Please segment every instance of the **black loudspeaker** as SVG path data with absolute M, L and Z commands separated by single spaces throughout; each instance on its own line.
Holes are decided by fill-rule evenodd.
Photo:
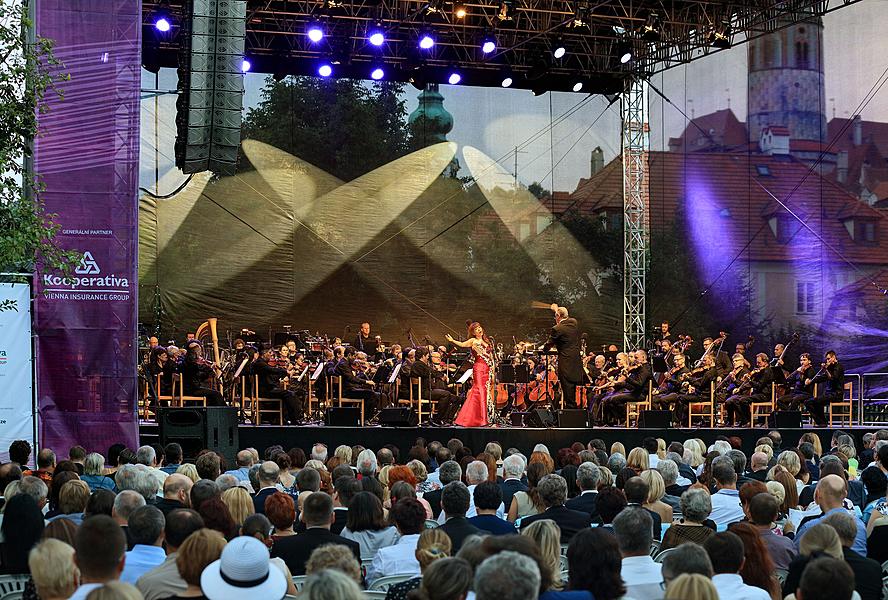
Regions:
M 417 424 L 417 416 L 415 412 L 412 408 L 398 407 L 382 408 L 378 417 L 379 424 L 383 426 L 396 427 L 415 427 Z
M 525 425 L 529 427 L 542 428 L 552 427 L 556 426 L 557 417 L 551 410 L 543 408 L 535 408 L 527 413 L 525 419 Z
M 236 408 L 224 407 L 212 407 L 178 408 L 162 407 L 158 409 L 159 441 L 162 446 L 175 441 L 182 446 L 184 459 L 193 462 L 196 458 L 199 451 L 205 448 L 217 452 L 230 461 L 234 461 L 239 448 L 238 425 L 238 414 Z
M 558 412 L 558 427 L 571 428 L 587 428 L 587 411 L 583 409 L 564 409 L 559 411 Z
M 325 414 L 325 425 L 332 426 L 357 427 L 361 425 L 360 420 L 360 407 L 331 407 L 326 409 Z
M 525 425 L 525 418 L 529 413 L 517 411 L 509 414 L 510 422 L 513 427 L 521 427 Z
M 776 411 L 771 413 L 768 418 L 768 427 L 776 429 L 798 429 L 802 428 L 802 415 L 801 411 L 785 410 L 787 411 Z
M 672 417 L 672 412 L 668 410 L 641 410 L 638 422 L 638 427 L 642 428 L 668 429 L 670 425 Z

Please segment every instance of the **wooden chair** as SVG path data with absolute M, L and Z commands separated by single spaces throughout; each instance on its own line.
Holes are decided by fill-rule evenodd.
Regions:
M 364 403 L 363 399 L 357 398 L 347 398 L 343 397 L 342 384 L 342 380 L 341 376 L 332 376 L 329 378 L 331 381 L 331 385 L 334 396 L 337 402 L 337 406 L 341 408 L 345 404 L 358 405 L 360 408 L 360 421 L 363 426 L 365 420 L 365 416 Z
M 283 415 L 283 400 L 279 398 L 263 398 L 259 396 L 258 375 L 254 374 L 251 379 L 252 384 L 250 392 L 251 404 L 251 413 L 254 426 L 261 424 L 262 419 L 262 415 L 267 414 L 276 415 L 279 426 L 284 424 Z
M 711 382 L 709 400 L 705 402 L 696 402 L 688 404 L 688 427 L 691 428 L 694 417 L 709 417 L 710 428 L 714 428 L 715 424 L 715 382 Z
M 766 402 L 750 402 L 750 427 L 755 427 L 757 418 L 764 418 L 764 426 L 767 427 L 768 423 L 768 418 L 776 409 L 776 384 L 772 382 L 770 394 L 770 400 Z
M 422 389 L 421 379 L 417 377 L 410 377 L 409 401 L 412 407 L 415 401 L 418 419 L 417 424 L 423 424 L 423 404 L 428 406 L 427 414 L 430 418 L 433 413 L 434 408 L 432 398 L 422 398 Z M 414 394 L 414 386 L 416 389 L 416 394 Z
M 175 398 L 172 392 L 167 395 L 161 394 L 161 386 L 162 374 L 155 374 L 154 388 L 157 395 L 158 406 L 152 406 L 148 386 L 146 382 L 144 386 L 144 394 L 142 400 L 142 413 L 144 421 L 156 420 L 157 409 L 165 402 L 167 406 L 175 406 Z
M 634 417 L 637 423 L 642 410 L 650 410 L 652 397 L 653 381 L 649 379 L 648 391 L 645 399 L 637 401 L 629 401 L 626 405 L 626 426 L 629 427 L 632 419 Z
M 838 425 L 842 427 L 846 421 L 849 428 L 853 426 L 854 416 L 854 406 L 853 385 L 853 381 L 846 381 L 843 387 L 843 397 L 841 401 L 832 402 L 828 403 L 827 412 L 828 423 L 831 427 L 835 425 L 834 418 L 838 420 Z
M 180 407 L 185 407 L 185 402 L 190 402 L 195 403 L 205 408 L 206 408 L 207 404 L 206 396 L 185 396 L 183 393 L 183 379 L 181 374 L 175 373 L 173 375 L 173 393 L 174 397 L 173 401 L 173 405 Z

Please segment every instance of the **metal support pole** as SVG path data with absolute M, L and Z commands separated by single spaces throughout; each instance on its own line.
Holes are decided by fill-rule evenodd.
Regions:
M 621 105 L 622 121 L 622 152 L 624 217 L 623 221 L 624 235 L 624 320 L 624 350 L 644 349 L 646 328 L 645 299 L 649 254 L 649 188 L 648 165 L 649 152 L 648 87 L 644 79 L 640 76 L 634 77 L 622 99 Z

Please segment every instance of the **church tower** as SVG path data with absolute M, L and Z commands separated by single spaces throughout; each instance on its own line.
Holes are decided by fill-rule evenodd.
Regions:
M 757 145 L 760 141 L 762 130 L 770 126 L 782 126 L 788 130 L 794 155 L 796 147 L 804 156 L 798 156 L 806 160 L 815 148 L 815 144 L 797 144 L 802 141 L 822 143 L 826 141 L 826 103 L 824 87 L 823 54 L 823 24 L 819 16 L 795 24 L 754 40 L 748 44 L 748 127 L 750 144 Z

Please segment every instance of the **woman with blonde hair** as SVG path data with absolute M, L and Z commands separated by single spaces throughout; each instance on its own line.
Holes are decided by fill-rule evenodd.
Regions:
M 831 526 L 823 523 L 819 523 L 807 529 L 799 542 L 799 555 L 793 559 L 789 566 L 787 577 L 783 585 L 783 596 L 794 593 L 798 586 L 805 568 L 810 561 L 821 556 L 830 556 L 844 562 L 844 556 L 841 541 L 835 529 Z
M 780 483 L 784 488 L 784 501 L 780 508 L 781 514 L 787 514 L 790 509 L 799 509 L 799 498 L 797 481 L 786 468 L 778 464 L 771 469 L 768 474 L 768 479 Z
M 41 600 L 62 600 L 70 597 L 78 587 L 79 577 L 79 572 L 73 558 L 74 550 L 71 546 L 57 539 L 44 539 L 29 552 L 28 563 L 37 594 Z
M 644 448 L 636 447 L 629 452 L 627 459 L 627 467 L 632 469 L 638 474 L 650 468 L 650 464 L 649 455 Z
M 810 432 L 806 432 L 801 436 L 799 444 L 800 445 L 805 442 L 811 443 L 814 447 L 815 457 L 819 458 L 819 457 L 823 456 L 823 453 L 821 441 L 819 437 L 816 433 Z
M 667 450 L 666 441 L 662 438 L 657 438 L 657 443 L 658 445 L 656 454 L 657 454 L 659 460 L 664 460 L 666 455 L 666 448 Z
M 764 453 L 767 457 L 769 463 L 773 458 L 773 449 L 770 445 L 762 444 L 755 447 L 754 452 L 759 452 Z
M 626 452 L 625 447 L 621 442 L 614 442 L 611 446 L 609 455 L 614 455 L 612 454 L 618 453 L 622 455 L 622 456 L 626 456 Z
M 245 488 L 240 486 L 235 486 L 224 491 L 221 496 L 223 503 L 227 506 L 232 517 L 238 527 L 241 527 L 246 518 L 255 513 L 255 506 L 251 497 Z
M 337 570 L 347 575 L 360 585 L 363 578 L 360 563 L 348 547 L 337 544 L 327 544 L 313 549 L 305 566 L 306 576 L 327 569 Z
M 691 574 L 686 573 L 679 576 L 670 582 L 665 591 L 664 600 L 720 600 L 715 586 L 708 577 L 697 573 Z
M 225 538 L 217 531 L 203 527 L 189 535 L 178 549 L 176 559 L 176 565 L 180 575 L 187 585 L 187 589 L 170 600 L 177 600 L 181 598 L 204 598 L 201 586 L 201 574 L 209 564 L 219 559 L 226 544 Z
M 688 454 L 688 463 L 695 471 L 704 461 L 703 455 L 697 442 L 695 439 L 690 439 L 685 441 L 683 445 Z
M 176 473 L 182 474 L 189 478 L 195 483 L 199 481 L 200 477 L 198 473 L 195 465 L 191 463 L 184 463 L 177 468 Z
M 340 464 L 351 465 L 352 459 L 352 447 L 345 445 L 341 445 L 336 448 L 334 452 L 334 456 L 340 460 Z
M 85 600 L 142 600 L 143 596 L 136 587 L 131 584 L 117 580 L 113 580 L 105 583 L 89 592 Z
M 419 588 L 422 582 L 422 575 L 425 575 L 427 568 L 437 560 L 447 558 L 452 554 L 452 543 L 450 537 L 439 528 L 425 529 L 420 535 L 415 552 L 415 556 L 420 566 L 421 575 L 391 586 L 386 596 L 386 600 L 404 600 L 411 591 Z
M 607 488 L 612 487 L 614 483 L 614 479 L 613 474 L 608 468 L 599 468 L 600 477 L 598 486 L 599 490 Z
M 660 515 L 662 524 L 668 524 L 672 522 L 673 516 L 673 508 L 661 500 L 665 495 L 665 483 L 661 474 L 655 469 L 648 469 L 641 472 L 640 477 L 648 484 L 649 490 L 647 501 L 643 507 Z
M 542 578 L 553 582 L 553 589 L 560 589 L 562 585 L 561 576 L 561 546 L 560 542 L 561 534 L 560 527 L 553 521 L 549 519 L 544 519 L 533 522 L 522 530 L 521 534 L 535 541 L 539 548 L 542 563 L 549 571 L 549 576 Z

